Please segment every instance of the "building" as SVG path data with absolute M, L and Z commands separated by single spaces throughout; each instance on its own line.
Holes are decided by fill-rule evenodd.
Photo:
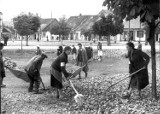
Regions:
M 125 21 L 125 19 L 123 23 L 124 25 L 124 30 L 123 34 L 117 36 L 117 40 L 120 41 L 128 41 L 130 37 L 130 40 L 135 41 L 145 41 L 146 35 L 144 27 L 144 24 L 140 23 L 140 18 L 138 17 L 137 19 L 133 19 L 129 21 Z
M 49 18 L 45 19 L 41 19 L 40 22 L 41 24 L 39 29 L 35 36 L 35 39 L 40 40 L 46 41 L 55 40 L 56 39 L 56 35 L 52 35 L 51 32 L 50 32 L 54 25 L 58 24 L 58 23 L 57 19 L 53 18 Z
M 84 40 L 85 38 L 83 34 L 81 34 L 82 30 L 87 30 L 91 29 L 92 25 L 99 19 L 99 16 L 95 15 L 81 15 L 81 14 L 78 16 L 71 16 L 68 20 L 67 22 L 72 29 L 71 28 L 71 32 L 69 36 L 69 39 L 74 40 Z

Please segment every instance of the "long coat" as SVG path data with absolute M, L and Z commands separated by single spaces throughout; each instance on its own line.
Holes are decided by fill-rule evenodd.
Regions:
M 128 89 L 131 88 L 135 88 L 139 90 L 143 89 L 144 88 L 149 84 L 148 73 L 147 64 L 148 66 L 149 62 L 150 59 L 148 55 L 142 51 L 135 49 L 134 49 L 133 53 L 129 53 L 128 55 L 130 63 L 129 70 L 129 72 L 130 74 L 140 69 L 145 66 L 145 69 L 142 70 L 137 73 L 131 77 Z
M 87 52 L 86 52 L 85 48 L 80 49 L 82 50 L 78 49 L 77 59 L 76 57 L 76 59 L 77 65 L 81 67 L 85 65 L 86 66 L 82 69 L 84 72 L 88 72 L 89 68 L 88 67 L 87 61 L 88 62 Z M 82 61 L 79 60 L 79 56 L 83 57 L 82 58 Z M 80 52 L 81 50 L 81 54 Z

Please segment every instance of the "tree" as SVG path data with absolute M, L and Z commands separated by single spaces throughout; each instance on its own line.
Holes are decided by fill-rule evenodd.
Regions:
M 151 47 L 151 51 L 152 65 L 152 94 L 153 98 L 157 99 L 156 84 L 156 61 L 155 56 L 156 58 L 155 43 L 155 32 L 157 25 L 158 27 L 159 22 L 157 21 L 159 18 L 159 0 L 104 0 L 103 5 L 104 6 L 108 5 L 107 6 L 108 8 L 112 10 L 115 15 L 120 16 L 118 17 L 122 20 L 127 19 L 125 20 L 130 20 L 134 18 L 134 19 L 140 16 L 140 21 L 142 22 L 146 22 L 148 26 L 147 39 Z
M 51 31 L 51 34 L 59 35 L 59 38 L 63 39 L 64 39 L 65 36 L 68 36 L 71 30 L 71 29 L 67 23 L 67 19 L 65 17 L 61 17 L 63 18 L 60 18 L 58 24 L 54 25 L 55 26 L 51 29 L 50 33 Z M 60 40 L 61 39 L 59 39 L 59 40 Z
M 101 37 L 102 36 L 106 36 L 106 37 L 108 41 L 108 45 L 110 45 L 110 36 L 116 36 L 117 34 L 121 34 L 123 31 L 124 26 L 121 21 L 119 21 L 117 17 L 111 14 L 106 17 L 104 16 L 101 16 L 101 19 L 99 21 L 95 22 L 92 28 L 93 28 L 93 32 Z
M 17 16 L 18 17 L 13 18 L 14 27 L 19 35 L 24 36 L 26 36 L 26 46 L 28 46 L 28 35 L 31 35 L 35 33 L 36 31 L 37 33 L 37 31 L 40 26 L 40 21 L 39 17 L 35 16 L 34 15 L 30 13 L 28 14 L 23 14 L 23 13 Z
M 83 34 L 86 40 L 87 36 L 89 41 L 91 40 L 92 30 L 91 29 L 85 30 L 87 29 L 82 29 L 81 32 L 81 34 Z

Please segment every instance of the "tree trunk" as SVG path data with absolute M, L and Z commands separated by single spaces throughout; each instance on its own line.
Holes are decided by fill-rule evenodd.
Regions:
M 107 36 L 107 46 L 110 46 L 111 42 L 110 44 L 110 36 Z
M 26 37 L 26 46 L 28 46 L 28 34 Z
M 156 57 L 155 42 L 155 32 L 156 26 L 155 25 L 151 25 L 150 27 L 150 31 L 149 38 L 151 38 L 149 42 L 149 43 L 151 47 L 151 54 L 152 68 L 152 97 L 156 99 L 157 99 L 157 95 L 156 80 Z

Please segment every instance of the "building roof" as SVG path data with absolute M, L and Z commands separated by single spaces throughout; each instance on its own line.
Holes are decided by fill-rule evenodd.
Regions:
M 135 29 L 140 28 L 144 28 L 144 26 L 141 22 L 140 24 L 140 17 L 138 17 L 138 18 L 130 20 L 130 28 Z M 124 26 L 124 29 L 128 29 L 129 27 L 129 21 L 125 21 L 123 22 Z
M 96 15 L 86 15 L 72 16 L 69 18 L 67 22 L 72 29 L 72 31 L 77 31 L 78 30 L 79 31 L 83 29 L 85 29 L 86 30 L 91 28 L 95 22 L 99 20 L 101 18 L 99 17 L 103 15 L 108 16 L 106 15 L 113 13 L 111 11 L 107 10 L 102 10 Z
M 40 22 L 41 23 L 39 31 L 41 30 L 42 31 L 46 31 L 50 30 L 50 26 L 51 24 L 55 24 L 58 23 L 57 19 L 55 18 L 47 18 L 45 19 L 41 19 Z
M 84 29 L 89 29 L 91 25 L 92 27 L 93 23 L 97 21 L 99 17 L 100 16 L 92 15 L 81 15 L 79 16 L 71 16 L 68 20 L 67 22 L 72 29 L 72 31 L 74 31 Z

